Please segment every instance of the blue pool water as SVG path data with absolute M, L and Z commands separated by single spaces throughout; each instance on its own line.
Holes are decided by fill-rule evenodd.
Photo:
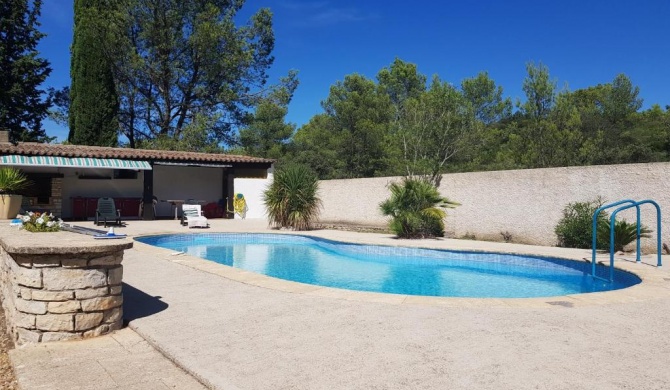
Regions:
M 304 283 L 346 289 L 412 295 L 464 297 L 543 297 L 621 289 L 639 283 L 640 279 L 636 275 L 616 270 L 614 284 L 590 277 L 590 263 L 550 258 L 504 254 L 452 251 L 383 246 L 350 244 L 303 236 L 275 234 L 239 234 L 217 233 L 213 234 L 185 234 L 152 236 L 136 238 L 140 242 L 185 253 L 222 264 L 282 279 Z M 598 266 L 598 276 L 606 277 L 610 274 L 606 267 Z

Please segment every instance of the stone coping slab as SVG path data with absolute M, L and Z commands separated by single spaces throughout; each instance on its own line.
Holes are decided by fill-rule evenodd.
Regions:
M 130 316 L 130 326 L 182 367 L 215 389 L 349 389 L 368 388 L 391 389 L 417 388 L 434 389 L 654 389 L 669 388 L 670 372 L 667 367 L 670 336 L 668 332 L 670 296 L 669 258 L 664 255 L 665 269 L 645 264 L 635 264 L 617 257 L 617 266 L 641 269 L 669 278 L 661 296 L 645 297 L 646 281 L 637 288 L 605 293 L 583 294 L 579 298 L 591 299 L 592 303 L 558 297 L 551 300 L 430 298 L 420 297 L 420 303 L 408 297 L 401 303 L 358 301 L 343 297 L 310 294 L 306 291 L 329 291 L 318 286 L 301 285 L 302 293 L 244 284 L 213 273 L 235 269 L 138 243 L 126 254 L 126 283 L 139 291 L 137 301 L 154 310 L 138 310 Z M 315 230 L 309 233 L 338 241 L 369 240 L 379 244 L 402 241 L 384 235 Z M 514 245 L 443 239 L 429 241 L 442 249 L 504 250 Z M 209 233 L 222 229 L 228 232 L 270 232 L 262 222 L 213 220 Z M 536 253 L 580 259 L 590 253 L 585 250 L 517 245 L 521 249 Z M 172 227 L 162 222 L 132 225 L 134 235 L 165 232 Z M 212 265 L 205 272 L 186 265 L 190 261 Z M 194 232 L 175 223 L 174 233 Z M 258 274 L 248 274 L 250 278 L 272 279 Z M 286 286 L 299 284 L 273 279 Z M 427 241 L 407 244 L 427 246 Z
M 69 255 L 91 253 L 104 253 L 118 251 L 128 249 L 133 247 L 133 241 L 127 238 L 123 238 L 114 240 L 96 240 L 92 236 L 63 231 L 44 233 L 33 233 L 10 226 L 6 225 L 0 225 L 0 244 L 7 253 L 14 254 L 57 254 Z

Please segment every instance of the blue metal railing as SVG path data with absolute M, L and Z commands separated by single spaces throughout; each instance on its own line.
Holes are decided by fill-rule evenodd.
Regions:
M 629 203 L 631 207 L 635 205 L 636 201 L 630 199 L 623 200 L 607 204 L 600 207 L 594 212 L 592 223 L 592 276 L 596 278 L 608 281 L 608 280 L 596 276 L 596 257 L 597 235 L 597 223 L 599 214 L 604 210 L 613 207 L 618 206 L 625 203 Z M 640 261 L 640 247 L 639 232 L 638 234 L 637 245 L 636 249 L 637 253 L 636 261 Z M 637 206 L 637 225 L 640 226 L 640 213 L 639 206 Z
M 593 221 L 592 244 L 592 277 L 607 281 L 608 280 L 596 276 L 596 245 L 597 223 L 597 218 L 600 212 L 605 209 L 625 204 L 617 208 L 612 214 L 610 218 L 610 269 L 609 282 L 612 282 L 614 277 L 614 246 L 616 215 L 620 212 L 634 207 L 636 208 L 637 224 L 636 247 L 636 262 L 640 263 L 641 249 L 640 251 L 641 233 L 641 223 L 640 206 L 644 204 L 652 204 L 656 208 L 657 214 L 657 266 L 662 267 L 661 238 L 661 212 L 660 207 L 655 201 L 650 200 L 635 201 L 628 199 L 602 206 L 594 212 Z
M 657 266 L 662 267 L 661 236 L 661 210 L 659 204 L 652 200 L 643 200 L 631 205 L 623 206 L 616 209 L 612 214 L 610 221 L 610 280 L 613 280 L 614 247 L 614 227 L 616 215 L 621 211 L 634 207 L 637 207 L 637 234 L 638 256 L 636 261 L 640 262 L 639 252 L 640 240 L 640 231 L 641 227 L 640 220 L 640 211 L 639 206 L 645 204 L 651 204 L 656 208 L 657 214 Z

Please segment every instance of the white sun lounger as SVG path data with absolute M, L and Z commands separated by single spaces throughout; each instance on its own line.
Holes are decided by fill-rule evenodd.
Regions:
M 201 205 L 196 205 L 184 204 L 182 207 L 182 219 L 181 224 L 186 225 L 190 228 L 197 227 L 205 228 L 209 227 L 207 218 L 202 215 Z

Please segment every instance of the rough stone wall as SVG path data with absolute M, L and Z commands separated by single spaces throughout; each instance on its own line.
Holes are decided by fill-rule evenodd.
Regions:
M 122 327 L 122 269 L 123 250 L 111 252 L 73 255 L 57 254 L 10 254 L 0 246 L 0 281 L 2 288 L 2 302 L 6 316 L 8 329 L 18 344 L 56 341 L 92 337 L 108 333 Z
M 630 198 L 635 200 L 652 199 L 659 203 L 663 212 L 662 227 L 663 237 L 668 237 L 670 224 L 670 163 L 650 163 L 601 166 L 554 168 L 448 174 L 443 176 L 439 192 L 462 205 L 447 212 L 447 235 L 458 237 L 468 236 L 482 239 L 503 240 L 501 233 L 510 233 L 513 242 L 543 245 L 556 245 L 555 226 L 562 216 L 562 210 L 569 202 L 588 201 L 600 196 L 607 202 Z M 343 223 L 368 226 L 386 226 L 387 220 L 379 210 L 379 203 L 389 197 L 388 183 L 401 180 L 400 176 L 379 178 L 320 181 L 320 191 L 323 207 L 320 219 L 322 223 Z M 642 209 L 642 223 L 654 231 L 652 239 L 642 239 L 643 248 L 648 251 L 656 251 L 656 211 L 651 205 L 644 205 Z M 621 218 L 634 222 L 634 212 L 619 213 Z
M 63 216 L 62 215 L 62 188 L 63 178 L 52 178 L 51 191 L 51 203 L 53 204 L 53 208 L 51 209 L 51 213 L 59 217 Z

